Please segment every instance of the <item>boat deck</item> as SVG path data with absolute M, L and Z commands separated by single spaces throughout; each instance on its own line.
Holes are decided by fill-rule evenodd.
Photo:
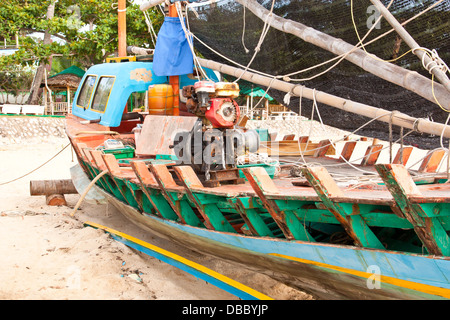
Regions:
M 418 175 L 412 175 L 402 164 L 350 165 L 332 157 L 311 155 L 303 157 L 309 165 L 294 167 L 298 157 L 280 157 L 281 171 L 272 179 L 263 166 L 251 166 L 240 169 L 246 178 L 242 183 L 224 184 L 214 187 L 207 187 L 203 178 L 195 172 L 191 166 L 177 165 L 172 161 L 137 157 L 118 161 L 113 154 L 105 154 L 97 148 L 104 140 L 116 136 L 99 131 L 95 134 L 86 133 L 69 136 L 82 166 L 92 180 L 105 170 L 108 174 L 98 181 L 98 185 L 118 199 L 142 212 L 192 226 L 224 232 L 238 233 L 250 236 L 261 236 L 292 240 L 333 243 L 336 233 L 342 233 L 347 242 L 357 246 L 375 249 L 406 250 L 412 252 L 420 252 L 425 248 L 429 254 L 450 256 L 450 186 L 442 176 L 430 174 L 428 166 L 421 166 L 422 170 Z M 296 172 L 295 176 L 290 175 L 292 168 Z

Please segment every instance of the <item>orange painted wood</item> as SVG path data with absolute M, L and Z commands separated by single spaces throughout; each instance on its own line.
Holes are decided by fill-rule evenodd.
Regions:
M 331 144 L 330 140 L 327 139 L 325 140 L 320 141 L 316 148 L 317 148 L 314 153 L 313 157 L 317 158 L 318 157 L 324 157 L 327 153 L 331 145 Z
M 341 158 L 339 158 L 339 161 L 343 162 L 344 160 L 342 159 L 349 161 L 353 152 L 357 142 L 355 141 L 348 141 L 344 146 L 344 147 L 341 153 Z
M 413 150 L 413 147 L 409 146 L 405 147 L 404 146 L 403 150 L 399 149 L 393 161 L 393 164 L 401 164 L 406 165 L 406 164 L 408 161 Z
M 438 168 L 441 161 L 445 154 L 445 150 L 437 150 L 430 152 L 424 159 L 419 169 L 417 170 L 420 172 L 436 172 L 437 168 Z
M 362 160 L 361 165 L 364 166 L 371 166 L 375 164 L 378 159 L 379 156 L 383 147 L 383 145 L 379 144 L 375 144 L 377 145 L 372 145 L 367 148 L 364 158 Z

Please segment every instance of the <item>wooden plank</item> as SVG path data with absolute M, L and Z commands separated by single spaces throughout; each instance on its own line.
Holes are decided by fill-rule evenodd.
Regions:
M 266 153 L 270 156 L 300 156 L 300 149 L 304 156 L 313 156 L 315 153 L 320 143 L 300 143 L 297 141 L 263 141 L 260 145 L 258 152 L 262 153 Z M 334 155 L 335 151 L 334 147 L 330 146 L 325 151 L 325 155 Z
M 411 146 L 407 146 L 402 149 L 400 148 L 397 153 L 393 161 L 393 164 L 401 164 L 406 165 L 408 161 L 413 150 L 413 147 Z
M 309 136 L 300 136 L 298 140 L 300 143 L 307 143 L 309 140 Z
M 95 166 L 95 162 L 90 151 L 91 150 L 93 149 L 86 147 L 85 148 L 86 144 L 82 144 L 80 152 L 81 153 L 87 158 L 85 165 L 88 175 L 93 179 L 101 172 L 93 166 Z M 114 193 L 106 181 L 106 177 L 104 176 L 97 181 L 97 185 L 101 187 L 108 192 L 113 193 Z
M 141 185 L 141 189 L 148 200 L 152 206 L 152 210 L 158 215 L 166 219 L 173 220 L 178 220 L 178 215 L 174 211 L 170 205 L 156 188 L 159 187 L 157 182 L 153 175 L 152 175 L 144 161 L 131 161 L 131 167 L 134 171 Z
M 110 154 L 102 154 L 103 160 L 110 174 L 112 179 L 117 187 L 118 190 L 128 204 L 133 207 L 138 208 L 143 211 L 141 200 L 137 195 L 132 185 L 127 181 L 132 178 L 136 178 L 133 171 L 129 170 L 122 170 L 119 165 L 117 160 L 114 155 Z
M 266 195 L 269 193 L 272 194 L 280 194 L 280 192 L 264 168 L 260 167 L 253 167 L 242 170 L 247 179 L 258 196 L 261 200 L 264 206 L 283 233 L 286 238 L 293 240 L 292 239 L 315 242 L 314 238 L 310 235 L 305 226 L 296 216 L 292 209 L 284 207 L 286 200 L 276 200 L 268 199 Z
M 394 198 L 398 206 L 408 221 L 412 224 L 417 235 L 429 253 L 435 255 L 441 255 L 450 256 L 450 239 L 439 217 L 435 217 L 433 213 L 434 207 L 427 209 L 432 211 L 427 211 L 426 207 L 421 204 L 411 202 L 409 198 L 420 198 L 422 195 L 419 189 L 416 185 L 406 169 L 403 165 L 393 164 L 380 164 L 375 166 L 376 169 Z
M 418 170 L 420 172 L 436 172 L 436 171 L 439 166 L 441 161 L 445 154 L 445 150 L 439 149 L 440 150 L 436 150 L 429 152 L 422 162 Z
M 324 157 L 328 152 L 331 146 L 331 142 L 329 139 L 325 139 L 325 140 L 320 141 L 316 148 L 317 148 L 314 153 L 313 156 L 313 157 L 317 158 L 318 157 Z
M 282 140 L 285 141 L 293 141 L 295 137 L 295 134 L 287 134 L 289 135 L 285 135 Z
M 377 161 L 383 147 L 384 146 L 380 144 L 376 144 L 368 147 L 362 160 L 361 165 L 364 166 L 373 166 L 376 162 Z
M 311 167 L 303 169 L 303 174 L 310 183 L 328 210 L 332 213 L 342 226 L 350 237 L 354 240 L 356 245 L 369 248 L 386 249 L 368 226 L 361 215 L 361 209 L 358 204 L 351 203 L 347 204 L 334 202 L 332 197 L 341 197 L 344 195 L 342 191 L 337 185 L 328 172 L 324 167 Z
M 249 197 L 241 197 L 237 198 L 232 198 L 227 200 L 232 203 L 245 222 L 249 229 L 251 235 L 260 236 L 265 236 L 274 237 L 274 235 L 265 222 L 262 216 L 254 206 L 253 208 L 252 201 L 253 199 Z
M 136 147 L 136 154 L 143 156 L 156 156 L 157 154 L 174 155 L 174 150 L 170 148 L 174 141 L 175 134 L 180 131 L 186 131 L 190 132 L 193 128 L 198 118 L 194 117 L 168 116 L 159 116 L 153 115 L 153 116 L 145 118 L 139 141 Z
M 117 186 L 112 177 L 108 176 L 109 175 L 105 175 L 100 179 L 104 179 L 103 180 L 108 187 L 111 192 L 120 200 L 124 202 L 126 202 L 126 200 L 124 196 L 121 191 L 117 188 Z M 102 152 L 98 150 L 91 150 L 89 151 L 93 159 L 98 171 L 97 174 L 104 171 L 108 169 L 102 157 Z
M 348 141 L 344 146 L 342 152 L 341 151 L 341 156 L 339 159 L 339 161 L 344 162 L 344 159 L 348 161 L 349 161 L 351 157 L 357 142 L 355 141 Z
M 204 219 L 204 224 L 211 227 L 213 230 L 229 232 L 237 232 L 222 213 L 217 206 L 217 200 L 210 204 L 211 198 L 216 196 L 210 195 L 205 196 L 208 203 L 202 202 L 206 199 L 192 189 L 195 188 L 200 189 L 204 187 L 190 165 L 189 166 L 177 166 L 173 168 L 186 190 L 188 197 L 198 210 Z
M 212 226 L 207 224 L 207 221 L 203 224 L 192 209 L 185 197 L 185 191 L 183 187 L 178 187 L 167 167 L 163 164 L 150 164 L 150 169 L 159 185 L 161 193 L 177 215 L 182 223 L 199 227 L 203 226 L 212 229 Z

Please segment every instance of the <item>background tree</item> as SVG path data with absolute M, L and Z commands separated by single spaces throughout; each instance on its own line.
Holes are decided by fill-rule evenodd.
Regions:
M 43 79 L 44 71 L 52 56 L 72 57 L 80 65 L 86 67 L 103 62 L 105 58 L 116 54 L 118 42 L 117 33 L 117 9 L 110 0 L 93 0 L 85 1 L 63 0 L 11 0 L 0 3 L 0 32 L 3 36 L 12 38 L 18 32 L 21 47 L 15 54 L 0 58 L 0 70 L 7 70 L 11 65 L 19 64 L 23 65 L 35 62 L 39 65 L 28 103 L 33 104 L 37 103 L 39 86 Z M 137 5 L 127 3 L 127 44 L 149 48 L 153 47 L 144 16 Z M 163 14 L 156 8 L 148 11 L 151 20 L 155 29 L 159 30 L 163 20 Z M 29 37 L 37 33 L 43 35 L 43 39 Z

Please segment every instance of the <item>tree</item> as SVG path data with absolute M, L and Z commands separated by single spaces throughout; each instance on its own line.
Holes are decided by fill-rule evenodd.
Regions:
M 37 60 L 39 64 L 36 74 L 34 85 L 28 103 L 36 103 L 38 89 L 43 78 L 45 67 L 53 55 L 73 56 L 86 67 L 103 62 L 105 58 L 116 53 L 118 41 L 117 36 L 117 8 L 111 5 L 112 1 L 104 0 L 75 1 L 71 0 L 11 0 L 0 4 L 0 35 L 14 35 L 19 32 L 21 47 L 14 55 L 0 58 L 0 70 L 4 70 L 15 64 L 25 64 Z M 127 44 L 137 46 L 151 48 L 152 46 L 143 14 L 137 4 L 127 4 Z M 161 26 L 164 17 L 157 9 L 147 11 L 156 30 Z M 32 38 L 29 36 L 36 33 L 45 34 L 42 40 Z

